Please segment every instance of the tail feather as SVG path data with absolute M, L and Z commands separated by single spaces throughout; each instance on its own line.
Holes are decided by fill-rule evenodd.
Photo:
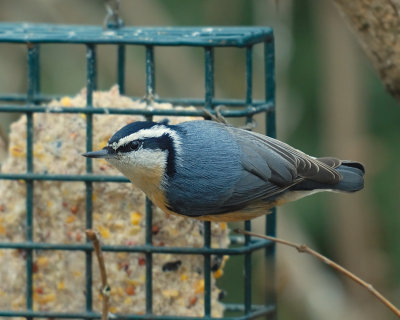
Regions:
M 354 192 L 363 189 L 364 185 L 364 181 L 363 177 L 365 172 L 364 166 L 360 163 L 346 160 L 347 161 L 342 161 L 341 165 L 335 169 L 341 174 L 342 178 L 337 184 L 333 184 L 320 183 L 315 181 L 309 180 L 304 180 L 298 184 L 290 188 L 291 191 L 306 191 L 315 190 L 322 189 L 320 190 L 328 189 L 337 191 L 350 192 Z
M 364 181 L 363 177 L 365 172 L 365 170 L 361 163 L 353 162 L 343 162 L 341 166 L 335 169 L 340 172 L 343 178 L 341 180 L 334 188 L 336 190 L 348 192 L 354 192 L 363 189 L 364 185 Z

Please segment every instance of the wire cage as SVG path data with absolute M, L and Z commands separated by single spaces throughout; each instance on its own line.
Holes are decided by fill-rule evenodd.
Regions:
M 126 27 L 119 25 L 105 29 L 99 26 L 85 26 L 34 24 L 0 23 L 0 42 L 11 44 L 26 44 L 28 68 L 27 76 L 28 86 L 26 94 L 10 93 L 0 95 L 0 113 L 25 113 L 27 118 L 26 155 L 26 172 L 17 174 L 7 173 L 0 173 L 0 179 L 17 180 L 25 181 L 26 187 L 25 242 L 0 242 L 0 250 L 18 249 L 25 251 L 26 261 L 26 279 L 25 310 L 0 310 L 0 317 L 51 318 L 72 318 L 93 319 L 100 318 L 100 314 L 93 311 L 92 273 L 92 245 L 88 242 L 80 244 L 55 244 L 34 241 L 33 230 L 34 218 L 33 205 L 34 181 L 80 181 L 85 183 L 86 219 L 86 228 L 92 228 L 92 195 L 94 182 L 105 182 L 124 183 L 128 180 L 120 176 L 105 176 L 93 174 L 91 158 L 86 159 L 86 174 L 82 175 L 52 174 L 34 173 L 33 160 L 34 147 L 32 133 L 35 113 L 56 112 L 60 118 L 67 112 L 86 115 L 86 150 L 91 152 L 93 137 L 93 115 L 98 114 L 116 114 L 143 115 L 150 120 L 154 115 L 175 116 L 203 116 L 203 110 L 164 110 L 151 108 L 141 109 L 93 108 L 93 92 L 96 88 L 97 67 L 96 62 L 96 46 L 105 44 L 115 46 L 117 51 L 117 81 L 121 93 L 125 93 L 125 54 L 127 46 L 141 46 L 145 48 L 145 84 L 144 100 L 149 106 L 154 102 L 169 102 L 175 105 L 188 105 L 205 107 L 213 114 L 216 106 L 223 105 L 231 107 L 220 111 L 224 117 L 244 117 L 250 122 L 255 114 L 264 113 L 266 118 L 266 133 L 275 137 L 274 63 L 274 39 L 272 29 L 267 27 Z M 191 319 L 215 319 L 211 316 L 210 279 L 211 274 L 210 259 L 212 254 L 239 255 L 244 256 L 244 301 L 226 305 L 226 310 L 238 311 L 240 315 L 227 317 L 223 319 L 235 319 L 276 318 L 276 300 L 274 291 L 267 293 L 267 301 L 262 305 L 253 305 L 252 292 L 252 256 L 256 251 L 263 250 L 268 261 L 273 265 L 275 257 L 275 245 L 267 240 L 257 240 L 247 236 L 231 236 L 232 243 L 237 243 L 232 247 L 223 249 L 211 247 L 211 222 L 204 222 L 204 246 L 200 248 L 164 247 L 152 246 L 152 203 L 147 199 L 146 205 L 145 244 L 140 246 L 104 245 L 102 250 L 116 252 L 142 252 L 146 257 L 146 303 L 144 315 L 130 314 L 116 317 L 127 319 L 183 319 L 183 317 L 154 315 L 152 305 L 152 256 L 156 254 L 183 254 L 202 255 L 204 259 L 204 317 Z M 34 274 L 33 253 L 39 250 L 66 250 L 79 251 L 85 254 L 85 284 L 86 310 L 76 313 L 45 311 L 34 311 L 33 306 L 33 278 Z M 86 47 L 87 74 L 86 78 L 87 92 L 87 107 L 76 107 L 49 109 L 40 104 L 53 98 L 41 93 L 40 86 L 40 52 L 49 43 L 55 44 L 66 43 Z M 155 58 L 154 51 L 161 46 L 175 46 L 200 47 L 204 49 L 204 99 L 185 98 L 166 98 L 156 96 L 155 75 Z M 246 94 L 244 99 L 215 99 L 214 94 L 214 52 L 222 47 L 235 47 L 245 49 L 246 83 Z M 263 46 L 265 100 L 253 100 L 253 48 L 257 45 Z M 266 217 L 265 233 L 269 235 L 275 235 L 276 216 L 274 212 Z M 276 278 L 272 267 L 266 276 L 266 281 L 273 284 Z M 245 230 L 251 230 L 251 222 L 247 220 L 244 224 Z

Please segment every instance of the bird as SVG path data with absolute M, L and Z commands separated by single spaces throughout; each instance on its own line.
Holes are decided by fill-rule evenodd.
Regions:
M 361 190 L 364 186 L 364 166 L 359 162 L 328 157 L 315 158 L 281 141 L 265 135 L 226 124 L 208 120 L 194 120 L 173 125 L 166 122 L 140 121 L 133 122 L 123 127 L 114 134 L 103 149 L 84 153 L 83 156 L 91 158 L 103 158 L 118 170 L 147 195 L 149 199 L 165 213 L 179 215 L 206 221 L 226 222 L 248 220 L 269 213 L 273 207 L 322 191 L 353 192 Z

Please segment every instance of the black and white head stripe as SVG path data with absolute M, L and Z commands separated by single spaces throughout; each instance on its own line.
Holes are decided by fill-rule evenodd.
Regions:
M 149 129 L 157 125 L 158 125 L 158 123 L 146 121 L 136 121 L 138 122 L 133 122 L 126 125 L 120 129 L 110 138 L 108 142 L 108 146 L 110 146 L 114 143 L 119 141 L 121 139 L 133 133 L 138 132 L 143 129 Z
M 159 138 L 163 136 L 167 135 L 171 137 L 172 143 L 174 148 L 178 154 L 181 148 L 181 141 L 179 136 L 176 131 L 163 125 L 157 124 L 149 128 L 144 128 L 130 134 L 126 131 L 127 135 L 119 138 L 118 140 L 114 139 L 115 135 L 109 140 L 108 146 L 115 150 L 128 144 L 133 141 L 138 140 L 142 140 L 152 138 Z M 120 131 L 126 128 L 124 127 Z

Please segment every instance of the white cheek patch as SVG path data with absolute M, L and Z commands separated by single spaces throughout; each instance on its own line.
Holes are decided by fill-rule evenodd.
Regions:
M 129 153 L 130 161 L 138 167 L 149 169 L 156 169 L 161 168 L 165 171 L 167 160 L 167 152 L 162 151 L 158 149 L 141 149 L 141 150 L 134 152 Z
M 160 150 L 148 149 L 140 149 L 140 150 L 133 152 L 118 155 L 116 158 L 111 158 L 106 160 L 109 162 L 131 180 L 135 180 L 140 177 L 158 177 L 161 181 L 166 170 L 167 160 L 167 153 Z

